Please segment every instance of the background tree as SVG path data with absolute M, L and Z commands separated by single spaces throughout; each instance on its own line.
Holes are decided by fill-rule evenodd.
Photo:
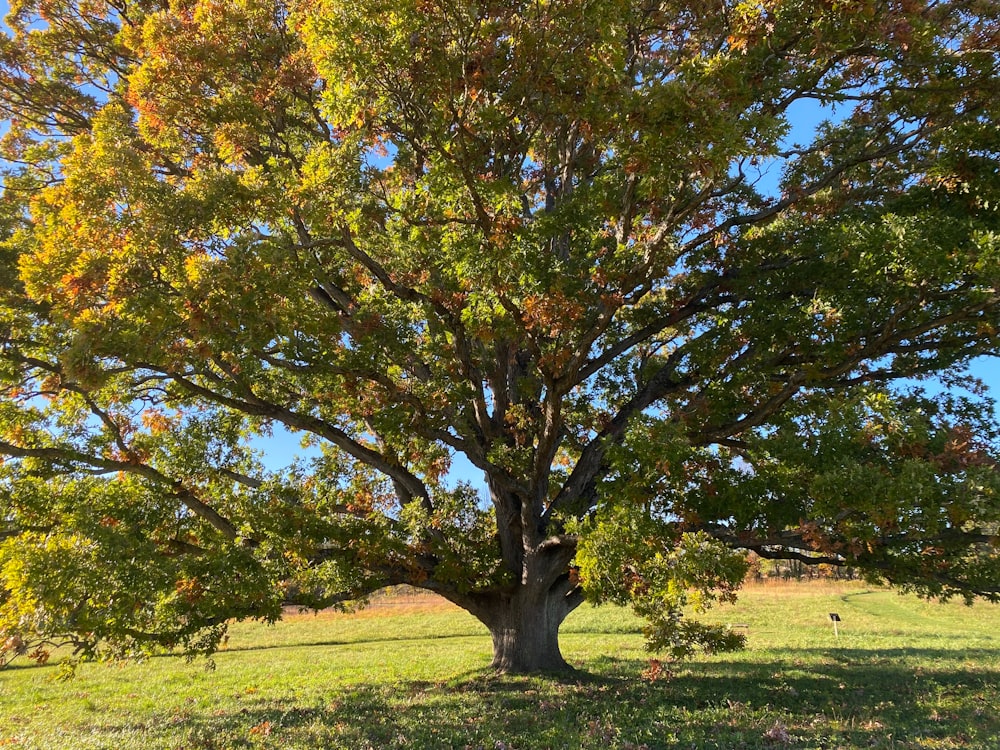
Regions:
M 998 596 L 996 429 L 981 396 L 931 398 L 911 379 L 942 372 L 952 385 L 972 356 L 997 352 L 1000 6 L 979 0 L 566 1 L 340 0 L 16 0 L 0 48 L 0 105 L 7 116 L 0 266 L 0 626 L 9 656 L 36 638 L 68 638 L 86 652 L 168 646 L 211 650 L 230 618 L 278 618 L 284 602 L 326 607 L 399 582 L 434 590 L 477 616 L 491 631 L 499 670 L 564 669 L 557 628 L 585 596 L 633 603 L 650 621 L 651 642 L 674 652 L 739 645 L 733 635 L 680 618 L 680 607 L 731 598 L 746 568 L 743 553 L 862 568 L 870 576 L 932 595 Z M 267 469 L 254 441 L 279 426 L 302 434 L 317 456 Z M 800 145 L 789 137 L 790 122 L 806 103 L 836 115 Z M 484 493 L 452 476 L 457 454 L 485 478 Z

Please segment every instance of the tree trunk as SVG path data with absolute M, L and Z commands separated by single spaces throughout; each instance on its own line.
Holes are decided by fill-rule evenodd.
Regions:
M 574 596 L 567 597 L 564 592 L 540 592 L 536 594 L 523 588 L 512 594 L 502 594 L 484 606 L 480 606 L 477 616 L 486 624 L 492 636 L 494 653 L 492 668 L 504 673 L 520 673 L 568 671 L 572 668 L 561 655 L 558 640 L 559 627 L 567 615 L 579 603 Z

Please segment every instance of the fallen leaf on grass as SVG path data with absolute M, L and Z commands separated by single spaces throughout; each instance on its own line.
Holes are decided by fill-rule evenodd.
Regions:
M 784 744 L 789 744 L 792 739 L 785 725 L 779 721 L 776 721 L 772 727 L 768 731 L 763 734 L 765 738 L 773 742 Z

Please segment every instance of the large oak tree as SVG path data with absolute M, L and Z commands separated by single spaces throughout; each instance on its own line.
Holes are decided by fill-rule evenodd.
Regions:
M 476 615 L 491 631 L 499 670 L 562 669 L 558 625 L 585 597 L 633 603 L 649 619 L 652 644 L 675 652 L 737 645 L 738 637 L 679 617 L 682 606 L 730 598 L 745 570 L 745 553 L 861 568 L 869 576 L 931 595 L 999 596 L 997 435 L 983 395 L 929 396 L 919 378 L 941 374 L 952 387 L 972 356 L 997 353 L 1000 267 L 1000 5 L 989 0 L 230 0 L 14 0 L 0 47 L 0 108 L 6 117 L 0 269 L 0 662 L 39 640 L 70 639 L 86 651 L 178 646 L 210 650 L 231 618 L 278 618 L 284 603 L 323 607 L 401 582 L 435 591 Z M 260 438 L 279 428 L 302 436 L 312 449 L 285 469 L 262 460 Z M 789 132 L 797 113 L 829 116 L 807 136 Z M 482 489 L 455 480 L 456 455 L 483 477 Z

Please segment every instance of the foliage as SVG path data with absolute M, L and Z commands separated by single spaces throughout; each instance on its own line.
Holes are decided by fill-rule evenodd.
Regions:
M 636 613 L 646 619 L 647 646 L 654 651 L 665 651 L 675 658 L 690 656 L 698 647 L 708 652 L 735 650 L 745 646 L 745 636 L 722 625 L 707 625 L 685 618 L 685 614 L 701 613 L 717 602 L 735 603 L 737 590 L 745 578 L 748 566 L 745 554 L 731 549 L 704 533 L 684 533 L 676 540 L 671 539 L 669 526 L 631 513 L 606 514 L 592 529 L 584 530 L 577 556 L 581 577 L 587 581 L 598 602 L 610 601 L 623 606 L 632 605 Z
M 497 639 L 498 662 L 519 669 L 565 667 L 555 641 L 559 623 L 584 598 L 633 599 L 652 620 L 653 642 L 682 653 L 693 643 L 719 647 L 728 639 L 675 616 L 686 599 L 729 598 L 741 566 L 729 549 L 817 564 L 847 565 L 925 594 L 998 597 L 996 434 L 985 395 L 946 400 L 920 392 L 912 380 L 941 374 L 954 386 L 971 357 L 998 353 L 1000 8 L 974 0 L 831 3 L 824 0 L 466 2 L 461 0 L 16 0 L 0 45 L 0 108 L 6 117 L 0 253 L 0 629 L 5 639 L 72 639 L 83 651 L 210 650 L 233 619 L 279 617 L 283 603 L 317 607 L 361 599 L 384 584 L 408 583 L 440 592 L 510 639 Z M 315 452 L 285 468 L 263 460 L 261 439 L 286 429 L 300 434 Z M 808 138 L 791 133 L 802 107 L 830 115 Z M 456 455 L 484 478 L 483 493 L 454 479 Z

